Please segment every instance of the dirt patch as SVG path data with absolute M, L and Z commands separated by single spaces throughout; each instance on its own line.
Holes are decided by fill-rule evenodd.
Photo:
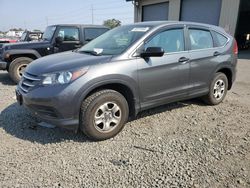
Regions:
M 116 138 L 101 142 L 90 142 L 80 133 L 76 134 L 56 128 L 50 129 L 38 126 L 39 120 L 34 117 L 27 111 L 16 104 L 14 98 L 15 85 L 9 80 L 7 73 L 0 71 L 0 94 L 1 98 L 0 107 L 1 114 L 0 119 L 0 187 L 121 187 L 250 187 L 250 60 L 239 59 L 237 81 L 223 103 L 217 106 L 207 106 L 198 100 L 192 100 L 170 104 L 141 113 L 136 120 L 128 123 L 123 131 Z

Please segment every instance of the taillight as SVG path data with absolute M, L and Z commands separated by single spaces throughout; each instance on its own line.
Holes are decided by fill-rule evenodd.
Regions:
M 234 46 L 233 51 L 236 56 L 238 53 L 238 47 L 237 42 L 234 38 Z

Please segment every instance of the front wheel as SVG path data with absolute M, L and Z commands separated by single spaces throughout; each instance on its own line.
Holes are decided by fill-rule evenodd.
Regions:
M 30 63 L 34 60 L 33 59 L 26 57 L 20 57 L 15 59 L 11 62 L 11 63 L 9 67 L 9 73 L 11 78 L 16 84 L 20 81 L 23 74 L 25 70 L 29 63 Z
M 128 119 L 129 109 L 128 104 L 124 96 L 117 92 L 113 90 L 101 90 L 91 95 L 83 101 L 81 108 L 80 119 L 80 128 L 86 136 L 87 136 L 91 139 L 96 140 L 104 140 L 113 137 L 119 133 L 123 128 L 125 124 Z
M 222 102 L 224 99 L 227 93 L 228 87 L 228 81 L 227 76 L 223 73 L 219 72 L 215 74 L 215 76 L 210 85 L 210 89 L 208 94 L 207 95 L 203 97 L 203 99 L 207 104 L 212 105 L 216 105 Z

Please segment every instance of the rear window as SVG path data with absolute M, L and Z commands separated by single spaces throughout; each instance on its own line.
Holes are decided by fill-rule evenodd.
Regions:
M 227 37 L 226 37 L 223 35 L 217 32 L 213 31 L 211 32 L 213 33 L 216 43 L 216 47 L 220 47 L 225 45 L 228 40 Z
M 212 36 L 210 32 L 210 31 L 203 30 L 199 29 L 189 29 L 189 36 L 191 44 L 191 50 L 203 49 L 212 48 L 213 48 L 213 41 Z
M 85 34 L 85 39 L 86 41 L 90 41 L 96 38 L 109 30 L 110 29 L 104 28 L 87 28 L 84 30 Z

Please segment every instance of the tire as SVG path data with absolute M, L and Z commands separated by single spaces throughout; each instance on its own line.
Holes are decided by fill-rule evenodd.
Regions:
M 16 84 L 20 81 L 22 74 L 27 66 L 27 65 L 33 61 L 33 59 L 26 57 L 20 57 L 15 59 L 10 63 L 9 70 L 9 74 L 11 78 Z
M 123 128 L 128 119 L 129 111 L 128 103 L 127 102 L 123 95 L 113 90 L 101 90 L 91 95 L 83 101 L 81 106 L 80 119 L 80 130 L 88 137 L 92 140 L 99 141 L 108 139 L 113 137 L 117 135 Z
M 210 105 L 216 105 L 222 102 L 226 96 L 228 88 L 228 81 L 227 76 L 223 73 L 219 72 L 215 74 L 215 76 L 210 85 L 209 92 L 206 96 L 203 97 L 204 102 Z

